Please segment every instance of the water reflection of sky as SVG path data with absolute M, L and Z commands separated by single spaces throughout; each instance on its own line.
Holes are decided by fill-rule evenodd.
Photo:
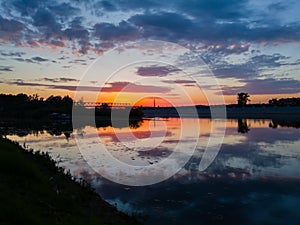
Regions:
M 198 123 L 201 128 L 199 142 L 194 155 L 186 166 L 173 177 L 159 184 L 143 187 L 131 187 L 119 185 L 102 178 L 93 171 L 83 159 L 76 145 L 73 133 L 67 141 L 64 135 L 58 136 L 51 136 L 48 132 L 31 134 L 26 136 L 9 135 L 8 138 L 15 140 L 36 150 L 48 151 L 55 159 L 60 160 L 60 165 L 71 171 L 75 176 L 82 177 L 91 182 L 102 197 L 122 210 L 130 212 L 140 212 L 145 218 L 145 224 L 180 224 L 184 223 L 199 224 L 300 224 L 300 216 L 297 209 L 300 201 L 300 130 L 292 127 L 279 126 L 275 129 L 270 127 L 271 120 L 247 120 L 243 121 L 233 120 L 226 121 L 226 134 L 220 151 L 214 162 L 203 172 L 199 172 L 196 167 L 207 144 L 212 122 L 208 119 L 185 119 L 191 129 Z M 177 119 L 155 121 L 155 127 L 152 121 L 144 121 L 137 129 L 127 128 L 98 128 L 95 134 L 95 128 L 89 127 L 73 131 L 82 134 L 82 138 L 90 145 L 96 144 L 100 139 L 114 156 L 123 161 L 135 165 L 145 165 L 162 160 L 170 154 L 180 138 L 181 121 Z M 129 135 L 133 133 L 135 137 L 145 140 L 150 137 L 154 140 L 164 134 L 165 138 L 162 144 L 151 150 L 143 149 L 139 145 L 137 149 L 124 148 L 119 139 L 125 140 L 128 135 L 128 143 L 132 142 Z M 187 137 L 186 143 L 187 147 L 190 142 Z M 242 134 L 237 131 L 247 131 Z M 165 130 L 161 132 L 163 126 Z

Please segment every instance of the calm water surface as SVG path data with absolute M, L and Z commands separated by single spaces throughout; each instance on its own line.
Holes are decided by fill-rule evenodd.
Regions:
M 132 165 L 152 165 L 159 162 L 170 155 L 179 140 L 186 142 L 186 148 L 190 148 L 190 143 L 195 140 L 190 140 L 189 135 L 184 135 L 182 140 L 182 120 L 177 118 L 145 120 L 135 127 L 101 127 L 97 128 L 88 126 L 70 131 L 45 130 L 41 128 L 35 131 L 28 129 L 16 130 L 6 137 L 35 150 L 46 151 L 65 168 L 71 172 L 74 176 L 83 178 L 90 182 L 100 195 L 107 201 L 115 205 L 122 211 L 141 214 L 141 219 L 144 224 L 296 224 L 300 224 L 300 135 L 299 122 L 295 122 L 264 120 L 226 120 L 226 132 L 221 149 L 213 163 L 203 172 L 198 171 L 197 167 L 208 141 L 213 123 L 222 126 L 224 121 L 205 119 L 182 119 L 191 129 L 195 129 L 200 123 L 200 134 L 196 150 L 190 160 L 181 171 L 169 179 L 157 184 L 143 187 L 133 187 L 116 184 L 101 177 L 85 162 L 76 144 L 74 136 L 79 135 L 86 144 L 91 147 L 100 141 L 105 144 L 110 153 L 119 160 Z M 154 145 L 164 136 L 163 142 L 153 149 L 148 149 L 141 146 L 131 148 L 124 145 L 120 138 L 128 143 L 134 143 L 130 134 L 145 141 L 152 141 Z

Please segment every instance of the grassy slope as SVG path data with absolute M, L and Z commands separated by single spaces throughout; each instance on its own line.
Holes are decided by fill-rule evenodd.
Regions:
M 24 149 L 15 143 L 0 137 L 0 224 L 28 224 L 32 225 L 37 224 L 62 224 L 71 225 L 82 224 L 86 225 L 93 224 L 137 224 L 135 219 L 117 211 L 114 207 L 105 202 L 90 188 L 86 185 L 79 184 L 71 179 L 71 177 L 63 173 L 61 169 L 57 168 L 54 161 L 52 161 L 48 155 L 35 154 Z

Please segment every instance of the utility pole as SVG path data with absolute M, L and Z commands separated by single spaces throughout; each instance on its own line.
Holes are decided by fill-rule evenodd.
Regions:
M 156 101 L 155 96 L 153 100 L 154 114 L 154 127 L 156 127 L 156 104 L 155 99 Z

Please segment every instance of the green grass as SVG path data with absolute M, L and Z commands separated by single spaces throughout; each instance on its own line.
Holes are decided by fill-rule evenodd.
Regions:
M 35 153 L 25 150 L 16 143 L 0 137 L 0 225 L 8 224 L 37 225 L 59 224 L 63 225 L 116 224 L 138 224 L 135 218 L 126 215 L 116 210 L 116 208 L 103 201 L 85 182 L 79 183 L 74 181 L 70 175 L 64 173 L 62 168 L 58 168 L 55 162 L 50 158 L 48 154 L 39 153 Z

